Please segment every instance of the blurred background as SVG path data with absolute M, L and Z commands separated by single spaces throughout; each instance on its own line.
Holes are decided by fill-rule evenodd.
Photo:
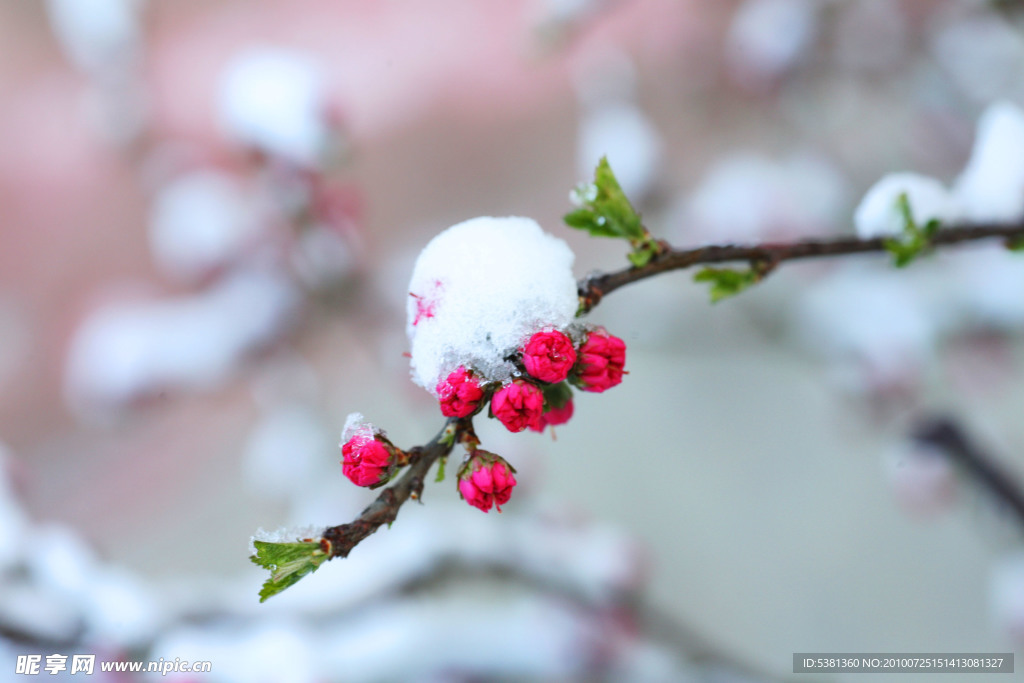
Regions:
M 1018 3 L 953 0 L 512 0 L 484 3 L 323 0 L 0 0 L 0 679 L 14 678 L 17 655 L 95 653 L 99 660 L 210 660 L 212 673 L 167 675 L 163 680 L 228 682 L 564 680 L 791 681 L 793 652 L 1019 652 L 1024 642 L 1024 571 L 1018 524 L 945 454 L 908 439 L 922 415 L 949 415 L 1007 475 L 1024 480 L 1024 263 L 993 245 L 947 251 L 897 273 L 881 255 L 787 265 L 748 294 L 711 306 L 705 287 L 676 272 L 613 293 L 589 317 L 628 342 L 628 378 L 612 392 L 578 397 L 574 419 L 552 434 L 509 434 L 495 421 L 477 421 L 483 444 L 518 467 L 520 485 L 501 515 L 484 515 L 458 499 L 452 476 L 403 509 L 397 523 L 262 606 L 256 598 L 265 573 L 248 563 L 246 544 L 258 527 L 347 523 L 375 496 L 343 478 L 337 441 L 347 413 L 361 411 L 403 448 L 427 442 L 443 424 L 433 397 L 410 382 L 404 314 L 415 256 L 437 231 L 478 215 L 529 215 L 575 249 L 577 275 L 625 266 L 623 246 L 570 233 L 561 223 L 570 191 L 605 153 L 652 232 L 680 246 L 848 234 L 859 197 L 884 173 L 909 169 L 952 182 L 972 152 L 977 116 L 995 101 L 1024 104 L 1024 26 Z M 845 681 L 856 676 L 836 674 L 799 679 Z

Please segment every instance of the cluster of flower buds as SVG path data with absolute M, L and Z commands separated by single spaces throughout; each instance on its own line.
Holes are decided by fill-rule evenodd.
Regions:
M 602 392 L 620 383 L 624 374 L 625 343 L 602 328 L 585 331 L 576 344 L 567 334 L 557 330 L 542 330 L 532 335 L 517 352 L 522 371 L 519 376 L 497 387 L 489 387 L 487 381 L 462 365 L 436 386 L 442 414 L 451 417 L 466 417 L 480 410 L 489 398 L 491 414 L 513 433 L 528 429 L 541 432 L 546 426 L 564 424 L 572 417 L 574 409 L 570 384 L 583 391 Z
M 513 354 L 520 371 L 512 380 L 502 383 L 488 380 L 470 367 L 460 366 L 437 385 L 436 389 L 442 414 L 452 418 L 466 418 L 480 411 L 489 401 L 491 414 L 513 433 L 529 429 L 540 432 L 546 427 L 567 423 L 574 413 L 572 385 L 581 391 L 602 392 L 620 383 L 624 375 L 625 347 L 623 340 L 598 327 L 575 334 L 576 341 L 562 331 L 547 329 L 535 333 Z M 354 415 L 342 436 L 343 472 L 354 484 L 373 488 L 388 483 L 399 467 L 408 463 L 408 455 L 393 445 L 383 433 Z M 461 497 L 471 505 L 486 512 L 507 502 L 516 483 L 514 468 L 499 456 L 476 448 L 474 443 L 458 474 L 458 488 Z

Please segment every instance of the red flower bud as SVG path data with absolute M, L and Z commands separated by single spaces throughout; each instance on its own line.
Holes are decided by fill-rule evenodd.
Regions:
M 457 370 L 449 374 L 447 378 L 438 383 L 436 390 L 439 398 L 441 411 L 444 416 L 460 418 L 465 417 L 476 411 L 479 406 L 484 394 L 480 384 L 464 366 L 460 366 Z
M 544 382 L 555 383 L 565 380 L 576 360 L 577 354 L 570 339 L 564 334 L 558 331 L 550 330 L 535 333 L 524 346 L 521 350 L 524 365 L 528 373 L 533 377 Z
M 501 506 L 509 501 L 513 487 L 517 484 L 514 474 L 514 469 L 501 457 L 485 451 L 477 450 L 466 464 L 460 469 L 458 486 L 461 496 L 471 505 L 488 513 L 493 505 L 501 513 Z
M 583 391 L 602 392 L 621 383 L 624 372 L 625 354 L 626 347 L 623 340 L 606 332 L 602 327 L 591 332 L 580 348 L 577 366 L 577 384 Z
M 523 431 L 529 426 L 537 425 L 543 412 L 544 399 L 541 390 L 534 385 L 520 379 L 516 379 L 511 383 L 502 387 L 494 394 L 491 404 L 491 410 L 495 417 L 500 420 L 505 427 L 513 432 Z
M 541 432 L 545 427 L 559 425 L 567 423 L 573 415 L 574 411 L 574 406 L 571 398 L 560 408 L 550 407 L 547 411 L 543 413 L 536 426 L 530 424 L 530 429 L 534 431 Z
M 366 429 L 356 432 L 349 440 L 342 445 L 343 462 L 343 474 L 358 486 L 371 486 L 387 481 L 392 470 L 393 456 L 387 445 L 377 438 L 373 431 Z

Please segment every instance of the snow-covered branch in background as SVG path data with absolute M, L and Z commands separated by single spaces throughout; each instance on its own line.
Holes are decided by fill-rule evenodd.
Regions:
M 143 76 L 145 41 L 143 21 L 147 0 L 49 0 L 46 4 L 52 29 L 62 51 L 69 62 L 89 80 L 91 86 L 86 103 L 96 130 L 109 141 L 124 145 L 135 142 L 148 126 L 148 101 Z

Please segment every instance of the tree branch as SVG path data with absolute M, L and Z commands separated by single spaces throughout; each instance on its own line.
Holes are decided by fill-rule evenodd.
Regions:
M 609 293 L 629 284 L 670 271 L 684 269 L 695 265 L 746 261 L 759 277 L 766 275 L 782 262 L 801 259 L 887 251 L 888 238 L 842 238 L 806 240 L 788 243 L 766 243 L 750 245 L 712 245 L 688 249 L 677 249 L 659 241 L 660 251 L 645 265 L 591 276 L 578 282 L 580 301 L 579 316 L 589 312 Z M 470 418 L 451 418 L 432 441 L 409 451 L 410 466 L 395 483 L 385 489 L 354 521 L 325 529 L 320 542 L 320 551 L 329 558 L 346 557 L 354 547 L 385 524 L 390 525 L 397 517 L 399 509 L 410 498 L 417 499 L 421 496 L 426 475 L 436 461 L 447 456 L 458 442 L 471 449 L 478 444 Z M 1024 523 L 1024 497 L 1012 481 L 969 446 L 960 433 L 944 422 L 930 432 L 921 432 L 919 439 L 937 441 L 967 465 L 971 472 L 1011 506 Z M 977 240 L 1001 238 L 1010 246 L 1024 240 L 1024 224 L 982 224 L 967 226 L 956 226 L 940 230 L 929 238 L 928 247 L 932 248 Z
M 396 518 L 400 508 L 410 497 L 417 500 L 421 497 L 427 472 L 438 459 L 447 456 L 464 435 L 473 434 L 471 418 L 457 419 L 451 417 L 435 438 L 423 447 L 418 446 L 409 451 L 410 467 L 397 482 L 386 488 L 353 522 L 327 528 L 321 537 L 321 548 L 328 558 L 346 557 L 354 547 L 384 524 L 390 525 Z
M 967 472 L 1011 510 L 1021 524 L 1024 525 L 1024 493 L 1016 480 L 985 453 L 969 440 L 963 429 L 950 418 L 931 418 L 920 423 L 913 432 L 913 438 L 920 442 L 937 448 L 962 465 Z
M 689 249 L 677 249 L 665 244 L 665 250 L 644 266 L 627 268 L 617 271 L 599 274 L 582 279 L 578 284 L 580 300 L 580 315 L 589 312 L 609 293 L 626 285 L 670 271 L 688 268 L 695 265 L 731 262 L 747 262 L 753 267 L 769 271 L 782 262 L 792 260 L 887 251 L 887 238 L 862 239 L 854 237 L 806 240 L 789 243 L 766 243 L 750 245 L 711 245 Z M 965 226 L 956 226 L 939 230 L 929 241 L 930 246 L 937 247 L 984 239 L 1001 238 L 1009 242 L 1024 237 L 1024 224 L 980 224 Z

